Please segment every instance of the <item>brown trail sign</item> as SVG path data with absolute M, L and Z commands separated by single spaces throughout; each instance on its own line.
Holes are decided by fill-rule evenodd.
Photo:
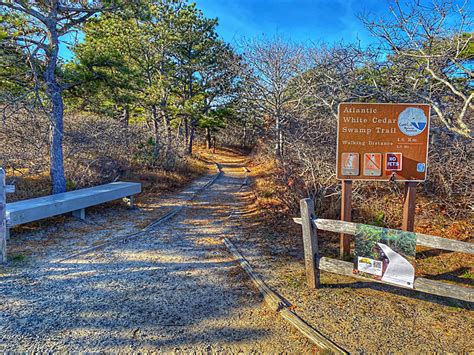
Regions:
M 414 223 L 414 202 L 416 182 L 422 182 L 426 179 L 430 116 L 430 106 L 423 104 L 391 104 L 369 103 L 340 103 L 339 108 L 337 146 L 337 178 L 343 181 L 341 217 L 343 221 L 351 221 L 351 180 L 401 181 L 405 182 L 405 193 L 403 229 L 412 231 Z M 350 235 L 341 234 L 341 258 L 349 255 Z
M 428 142 L 430 109 L 429 105 L 417 104 L 391 104 L 341 103 L 339 108 L 337 156 L 337 179 L 364 180 L 377 180 L 416 181 L 421 182 L 426 179 L 427 148 Z

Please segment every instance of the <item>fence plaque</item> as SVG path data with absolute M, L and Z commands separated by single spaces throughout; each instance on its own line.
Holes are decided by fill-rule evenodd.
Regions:
M 411 232 L 400 231 L 367 225 L 358 224 L 355 236 L 355 248 L 354 252 L 355 258 L 354 273 L 373 278 L 400 286 L 413 288 L 415 275 L 415 270 L 414 266 L 416 251 L 416 234 Z
M 371 180 L 422 181 L 426 179 L 430 110 L 430 106 L 423 104 L 385 104 L 363 103 L 340 103 L 339 108 L 337 150 L 337 178 L 353 180 Z

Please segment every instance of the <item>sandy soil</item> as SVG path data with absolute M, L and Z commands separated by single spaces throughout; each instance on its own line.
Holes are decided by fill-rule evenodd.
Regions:
M 21 255 L 0 270 L 0 351 L 132 351 L 250 353 L 259 352 L 298 353 L 315 351 L 314 347 L 265 307 L 257 292 L 223 246 L 222 237 L 237 238 L 239 219 L 229 218 L 230 212 L 241 206 L 236 197 L 243 181 L 242 157 L 228 155 L 222 158 L 223 173 L 209 189 L 202 192 L 192 201 L 188 201 L 190 195 L 206 183 L 210 177 L 201 179 L 177 196 L 142 203 L 141 209 L 126 211 L 119 205 L 90 211 L 87 224 L 69 219 L 59 219 L 57 224 L 12 238 L 9 245 L 10 253 Z M 134 239 L 115 243 L 83 255 L 60 262 L 62 258 L 83 248 L 98 244 L 105 240 L 136 231 L 161 214 L 179 204 L 187 204 L 181 212 L 165 223 Z

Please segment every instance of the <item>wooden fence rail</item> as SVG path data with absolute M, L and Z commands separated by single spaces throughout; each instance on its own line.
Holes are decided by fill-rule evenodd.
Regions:
M 387 282 L 364 277 L 353 272 L 353 263 L 345 261 L 319 256 L 317 229 L 322 230 L 339 233 L 355 235 L 357 231 L 357 223 L 315 218 L 313 201 L 310 199 L 304 199 L 300 201 L 301 213 L 301 218 L 294 218 L 295 222 L 302 225 L 306 273 L 308 285 L 312 288 L 318 288 L 320 285 L 320 270 L 365 280 L 387 284 Z M 461 300 L 469 302 L 474 302 L 474 289 L 433 280 L 422 278 L 415 278 L 413 289 L 422 292 Z M 466 242 L 459 241 L 418 233 L 416 233 L 416 245 L 451 251 L 474 254 L 474 244 Z M 384 228 L 371 226 L 371 228 L 377 228 L 384 229 Z M 391 284 L 392 286 L 403 287 Z
M 474 252 L 474 244 L 466 242 L 448 239 L 419 233 L 415 233 L 416 237 L 416 245 L 445 250 L 473 254 Z M 340 221 L 339 220 L 319 219 L 313 219 L 313 222 L 317 228 L 317 229 L 326 231 L 356 235 L 357 223 Z M 301 218 L 295 218 L 293 219 L 296 223 L 301 224 Z M 379 227 L 371 226 L 372 229 L 383 229 L 385 228 Z

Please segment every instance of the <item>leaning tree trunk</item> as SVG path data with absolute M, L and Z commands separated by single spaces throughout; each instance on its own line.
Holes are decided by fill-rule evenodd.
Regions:
M 44 73 L 44 77 L 47 87 L 47 93 L 51 103 L 50 120 L 50 134 L 49 138 L 50 148 L 50 174 L 53 194 L 61 193 L 66 191 L 66 182 L 64 170 L 63 145 L 63 131 L 64 127 L 63 120 L 63 115 L 64 111 L 63 106 L 62 90 L 56 79 L 56 71 L 59 47 L 58 35 L 55 26 L 50 29 L 50 42 L 48 60 Z

